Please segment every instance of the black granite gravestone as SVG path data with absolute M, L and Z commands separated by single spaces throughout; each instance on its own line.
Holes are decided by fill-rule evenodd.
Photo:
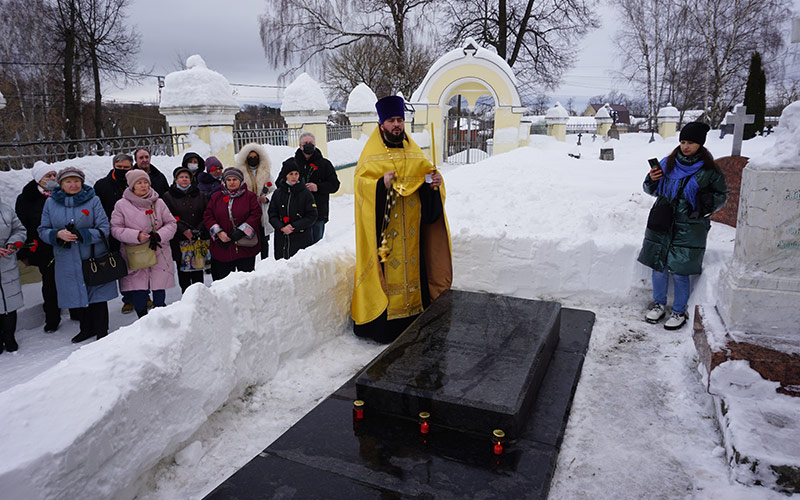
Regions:
M 498 428 L 513 436 L 518 434 L 558 341 L 561 309 L 559 303 L 530 300 L 491 294 L 447 290 L 375 360 L 366 368 L 356 382 L 358 398 L 364 400 L 371 410 L 415 419 L 420 411 L 430 412 L 432 424 L 469 430 L 484 434 Z

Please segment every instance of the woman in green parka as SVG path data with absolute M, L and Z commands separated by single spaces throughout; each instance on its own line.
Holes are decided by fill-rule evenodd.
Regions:
M 647 322 L 656 323 L 666 315 L 665 308 L 670 275 L 673 279 L 674 297 L 671 315 L 665 323 L 664 328 L 670 330 L 681 328 L 687 321 L 686 309 L 690 293 L 690 275 L 701 273 L 708 232 L 710 228 L 710 215 L 724 205 L 727 195 L 726 181 L 723 174 L 704 145 L 709 126 L 699 122 L 692 122 L 683 127 L 679 136 L 680 144 L 670 155 L 661 160 L 658 167 L 652 167 L 644 182 L 644 191 L 657 197 L 654 207 L 666 206 L 659 217 L 655 217 L 652 211 L 638 261 L 652 269 L 653 295 L 654 304 L 645 317 Z

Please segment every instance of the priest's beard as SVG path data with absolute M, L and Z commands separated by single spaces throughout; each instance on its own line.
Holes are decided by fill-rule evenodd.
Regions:
M 405 137 L 404 131 L 400 131 L 396 134 L 382 129 L 383 137 L 386 142 L 391 145 L 396 146 L 401 146 Z

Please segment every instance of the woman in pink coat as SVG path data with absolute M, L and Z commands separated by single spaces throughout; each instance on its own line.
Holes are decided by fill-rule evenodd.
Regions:
M 148 290 L 152 290 L 154 307 L 165 307 L 165 289 L 175 286 L 174 277 L 175 267 L 171 254 L 169 244 L 177 229 L 176 221 L 164 202 L 151 187 L 148 174 L 141 170 L 131 170 L 126 175 L 128 188 L 124 190 L 122 198 L 117 202 L 111 215 L 111 235 L 123 244 L 122 252 L 126 259 L 125 245 L 136 245 L 147 242 L 156 253 L 157 263 L 153 266 L 133 271 L 120 280 L 120 291 L 131 291 L 134 308 L 139 318 L 147 314 Z

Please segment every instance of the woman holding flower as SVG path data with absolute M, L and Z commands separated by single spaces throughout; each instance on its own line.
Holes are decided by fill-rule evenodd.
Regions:
M 111 216 L 111 235 L 123 244 L 123 256 L 130 262 L 127 252 L 129 247 L 145 244 L 155 253 L 155 264 L 151 266 L 129 271 L 129 274 L 120 280 L 120 288 L 123 292 L 131 290 L 134 308 L 139 318 L 147 314 L 148 290 L 153 290 L 153 307 L 165 307 L 166 289 L 171 288 L 175 285 L 174 275 L 175 267 L 169 244 L 177 229 L 176 221 L 165 203 L 151 186 L 148 174 L 141 170 L 131 170 L 126 174 L 127 188 L 115 206 Z
M 18 350 L 18 345 L 15 338 L 17 315 L 16 311 L 23 306 L 23 299 L 19 271 L 16 260 L 16 252 L 23 247 L 26 236 L 26 230 L 12 208 L 0 202 L 0 354 L 5 350 L 12 352 Z
M 67 167 L 58 172 L 56 179 L 58 186 L 53 189 L 44 206 L 38 232 L 41 241 L 52 246 L 54 250 L 55 277 L 59 308 L 80 308 L 80 332 L 71 340 L 74 344 L 95 336 L 99 339 L 108 334 L 109 325 L 107 301 L 117 297 L 117 285 L 114 281 L 96 286 L 87 286 L 84 281 L 81 262 L 90 257 L 93 243 L 96 257 L 106 256 L 107 250 L 103 239 L 109 235 L 109 223 L 101 202 L 91 187 L 85 184 L 84 172 L 74 167 Z
M 288 259 L 301 249 L 309 246 L 314 243 L 312 227 L 317 219 L 318 212 L 314 197 L 303 182 L 300 182 L 300 172 L 295 163 L 284 163 L 278 180 L 280 187 L 273 196 L 268 209 L 269 220 L 275 231 L 275 240 L 274 255 L 276 260 L 283 259 Z
M 261 231 L 258 230 L 262 215 L 262 210 L 256 195 L 247 189 L 242 172 L 235 168 L 228 168 L 223 171 L 223 189 L 212 195 L 204 212 L 204 223 L 211 236 L 210 250 L 212 259 L 211 268 L 213 280 L 219 280 L 234 271 L 252 271 L 255 266 L 255 258 L 261 251 Z

